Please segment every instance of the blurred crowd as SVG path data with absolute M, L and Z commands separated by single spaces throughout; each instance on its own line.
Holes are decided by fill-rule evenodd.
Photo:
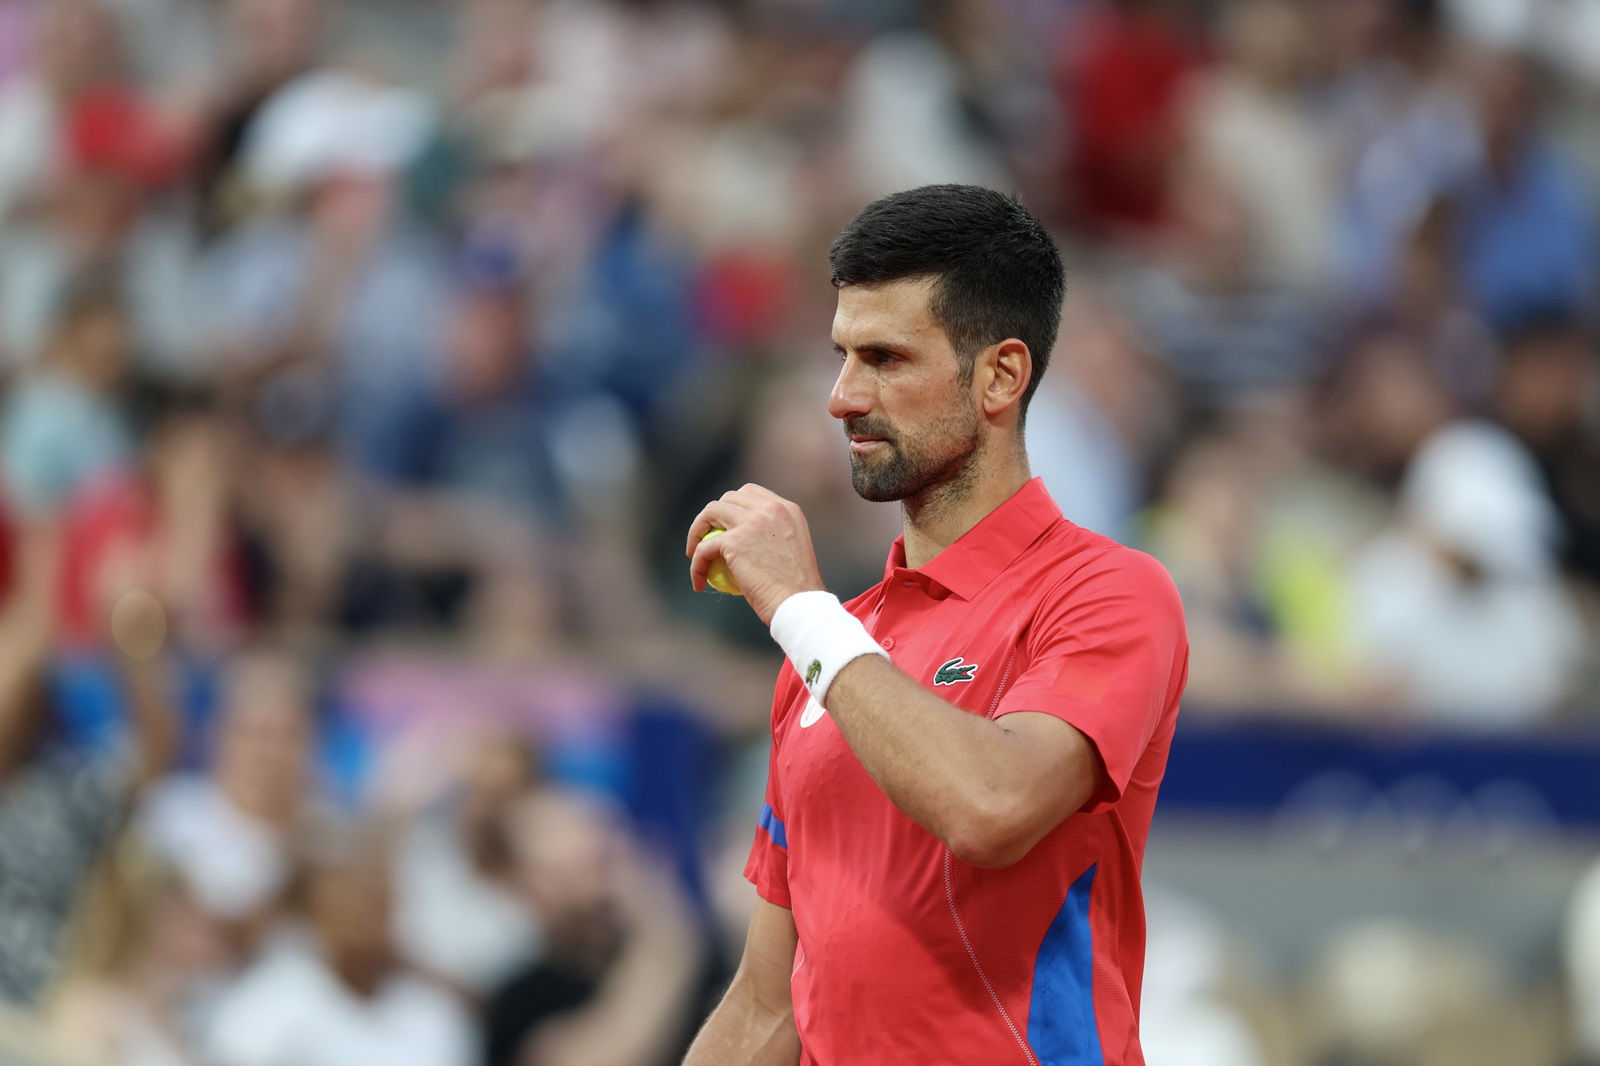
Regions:
M 749 897 L 737 875 L 760 796 L 761 742 L 777 653 L 742 603 L 689 591 L 683 532 L 705 499 L 752 480 L 804 505 L 830 587 L 850 596 L 877 581 L 899 515 L 853 497 L 842 435 L 823 410 L 832 375 L 827 243 L 867 200 L 902 187 L 952 180 L 1014 190 L 1054 227 L 1070 268 L 1063 337 L 1027 420 L 1031 461 L 1071 520 L 1157 554 L 1183 591 L 1194 654 L 1185 715 L 1286 716 L 1491 733 L 1594 718 L 1600 684 L 1600 124 L 1600 4 L 1569 0 L 0 0 L 0 991 L 27 1046 L 106 1066 L 651 1066 L 672 1060 L 736 957 Z M 1572 941 L 1585 1062 L 1600 1062 L 1600 896 Z

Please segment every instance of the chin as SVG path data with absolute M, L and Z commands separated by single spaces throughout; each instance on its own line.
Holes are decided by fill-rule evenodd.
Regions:
M 870 502 L 900 502 L 912 493 L 901 484 L 887 481 L 857 464 L 852 463 L 852 487 L 859 497 Z
M 906 494 L 890 489 L 886 490 L 874 485 L 864 485 L 858 482 L 854 486 L 858 496 L 864 500 L 877 503 L 888 502 L 900 502 L 906 498 Z

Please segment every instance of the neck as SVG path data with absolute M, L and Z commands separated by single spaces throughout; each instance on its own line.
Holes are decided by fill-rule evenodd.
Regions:
M 955 477 L 901 502 L 906 566 L 912 569 L 920 568 L 952 544 L 1023 487 L 1032 475 L 1019 439 L 1015 444 L 987 450 L 993 457 L 989 462 L 982 452 Z

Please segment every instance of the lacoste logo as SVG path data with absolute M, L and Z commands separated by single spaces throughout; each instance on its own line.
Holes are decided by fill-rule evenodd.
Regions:
M 935 686 L 951 685 L 973 681 L 975 672 L 979 664 L 975 663 L 965 663 L 960 655 L 945 662 L 937 668 L 933 682 Z
M 808 666 L 804 679 L 805 683 L 808 688 L 814 687 L 821 674 L 822 666 L 819 660 L 813 659 Z

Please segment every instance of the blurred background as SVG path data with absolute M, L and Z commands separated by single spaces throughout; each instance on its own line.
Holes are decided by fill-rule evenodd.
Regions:
M 760 806 L 775 648 L 741 600 L 690 592 L 682 537 L 702 502 L 751 479 L 804 505 L 831 588 L 850 596 L 876 582 L 899 512 L 853 497 L 842 435 L 823 409 L 832 378 L 827 243 L 870 198 L 930 181 L 969 181 L 1015 191 L 1054 228 L 1070 267 L 1063 335 L 1027 422 L 1032 463 L 1072 520 L 1158 555 L 1184 593 L 1194 666 L 1146 865 L 1150 931 L 1143 1023 L 1150 1066 L 1595 1066 L 1600 1042 L 1600 1 L 1564 0 L 0 0 L 0 1063 L 40 1066 L 646 1066 L 674 1062 L 736 963 L 754 891 L 739 876 Z

